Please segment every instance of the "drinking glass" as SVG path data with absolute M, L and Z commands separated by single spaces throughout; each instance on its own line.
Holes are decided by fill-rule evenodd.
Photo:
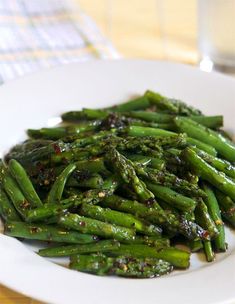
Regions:
M 198 38 L 200 58 L 200 67 L 205 70 L 210 70 L 214 68 L 226 72 L 235 72 L 235 0 L 198 0 Z

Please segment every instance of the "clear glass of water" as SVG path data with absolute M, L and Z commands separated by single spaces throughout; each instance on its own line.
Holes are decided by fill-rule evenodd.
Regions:
M 214 68 L 226 72 L 235 72 L 235 0 L 198 0 L 198 35 L 200 58 L 200 67 L 205 70 L 209 71 Z

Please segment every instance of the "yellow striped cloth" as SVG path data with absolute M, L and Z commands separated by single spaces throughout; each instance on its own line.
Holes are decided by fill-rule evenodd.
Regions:
M 71 62 L 83 61 L 95 58 L 119 58 L 118 54 L 111 44 L 100 32 L 93 20 L 81 11 L 78 6 L 74 4 L 72 0 L 0 0 L 0 83 L 43 68 Z

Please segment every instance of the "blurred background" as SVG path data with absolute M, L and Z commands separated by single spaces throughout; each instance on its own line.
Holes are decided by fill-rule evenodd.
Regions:
M 46 67 L 51 67 L 65 63 L 81 61 L 97 58 L 103 59 L 130 58 L 160 59 L 196 65 L 200 64 L 202 70 L 209 72 L 214 68 L 224 72 L 235 72 L 235 0 L 99 0 L 0 0 L 0 83 Z
M 162 59 L 187 63 L 196 64 L 198 60 L 197 39 L 197 0 L 101 0 L 75 0 L 85 12 L 93 18 L 106 37 L 108 37 L 118 51 L 123 57 L 155 59 Z

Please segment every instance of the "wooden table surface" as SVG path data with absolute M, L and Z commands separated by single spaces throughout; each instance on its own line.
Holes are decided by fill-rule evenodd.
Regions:
M 162 59 L 187 63 L 192 64 L 197 64 L 198 60 L 197 41 L 196 10 L 196 0 L 179 0 L 177 1 L 171 0 L 80 0 L 75 0 L 85 12 L 94 19 L 104 34 L 113 44 L 123 57 L 154 59 Z M 0 304 L 39 304 L 42 303 L 15 292 L 3 286 L 0 286 Z

